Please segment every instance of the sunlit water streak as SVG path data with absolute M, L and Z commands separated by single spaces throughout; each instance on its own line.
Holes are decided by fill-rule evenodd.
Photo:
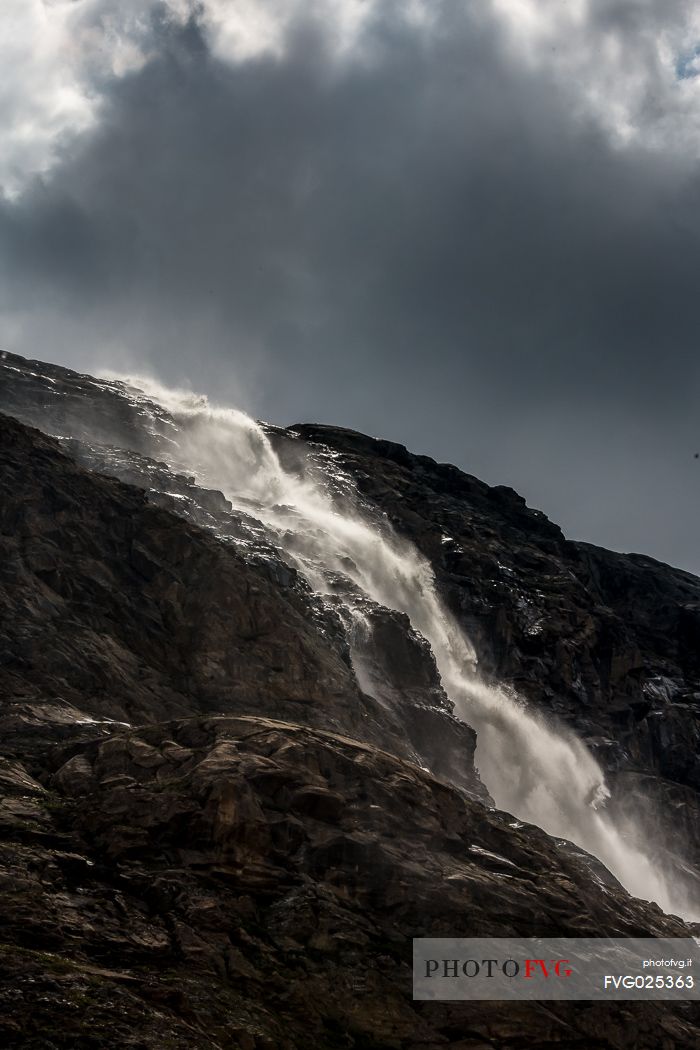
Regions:
M 338 503 L 318 477 L 300 477 L 284 470 L 261 425 L 239 410 L 212 407 L 205 397 L 164 388 L 152 381 L 138 378 L 128 387 L 129 397 L 139 399 L 146 410 L 153 399 L 169 412 L 179 427 L 176 439 L 182 466 L 195 473 L 200 484 L 220 489 L 234 506 L 259 518 L 304 574 L 313 589 L 322 594 L 329 592 L 329 574 L 343 574 L 376 603 L 407 614 L 414 628 L 430 642 L 445 690 L 459 715 L 477 730 L 476 761 L 483 780 L 499 807 L 543 828 L 551 835 L 571 840 L 601 860 L 633 895 L 658 902 L 663 909 L 692 919 L 700 917 L 699 909 L 675 878 L 667 878 L 637 828 L 618 826 L 604 807 L 608 794 L 603 771 L 589 750 L 570 732 L 547 723 L 508 688 L 485 683 L 477 674 L 475 649 L 439 597 L 431 565 L 413 545 L 395 535 L 384 520 L 358 501 Z

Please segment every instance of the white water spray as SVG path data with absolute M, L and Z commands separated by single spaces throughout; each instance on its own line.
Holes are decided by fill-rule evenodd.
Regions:
M 486 684 L 477 677 L 475 650 L 438 595 L 431 565 L 412 545 L 398 538 L 381 519 L 374 520 L 359 505 L 339 507 L 321 481 L 286 473 L 260 425 L 239 410 L 212 408 L 205 398 L 160 387 L 148 380 L 136 379 L 146 398 L 130 385 L 128 394 L 148 405 L 148 398 L 158 401 L 178 424 L 177 442 L 183 465 L 196 473 L 199 484 L 221 489 L 234 506 L 256 516 L 296 563 L 316 592 L 329 592 L 329 574 L 343 574 L 376 603 L 407 614 L 414 628 L 430 642 L 445 690 L 459 715 L 477 730 L 477 765 L 498 807 L 540 826 L 551 835 L 571 840 L 601 860 L 634 896 L 655 900 L 665 910 L 691 918 L 699 917 L 697 908 L 681 890 L 666 879 L 633 829 L 618 827 L 603 806 L 608 795 L 603 772 L 593 756 L 573 734 L 551 727 L 509 690 Z

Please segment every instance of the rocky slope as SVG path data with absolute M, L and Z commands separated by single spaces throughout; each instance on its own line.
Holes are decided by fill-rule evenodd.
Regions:
M 530 826 L 488 808 L 473 768 L 473 735 L 449 716 L 429 655 L 400 618 L 376 616 L 377 658 L 400 666 L 373 669 L 387 694 L 381 703 L 361 691 L 350 664 L 341 623 L 311 593 L 255 524 L 154 457 L 151 441 L 167 452 L 167 419 L 113 420 L 124 404 L 90 378 L 6 357 L 0 405 L 55 432 L 75 426 L 81 397 L 95 407 L 95 425 L 60 443 L 5 416 L 0 427 L 0 1043 L 35 1049 L 223 1047 L 253 1050 L 572 1047 L 680 1049 L 698 1045 L 700 1022 L 696 1006 L 570 1004 L 414 1003 L 410 996 L 411 937 L 468 931 L 475 935 L 685 935 L 685 925 L 629 895 L 587 859 Z M 478 641 L 482 663 L 517 679 L 533 698 L 596 730 L 613 767 L 675 785 L 644 733 L 653 711 L 678 706 L 678 694 L 648 693 L 656 675 L 690 684 L 693 666 L 681 640 L 664 654 L 665 619 L 639 593 L 628 611 L 617 557 L 567 544 L 542 517 L 455 471 L 348 432 L 305 429 L 301 438 L 280 431 L 275 439 L 288 460 L 335 449 L 365 492 L 433 557 L 446 593 Z M 537 577 L 560 622 L 562 647 L 552 657 L 518 600 Z M 672 618 L 679 596 L 689 605 L 698 581 L 643 561 L 639 570 L 655 573 Z M 587 652 L 586 705 L 573 680 L 558 691 L 552 683 Z M 636 691 L 614 661 L 635 638 L 641 664 Z M 497 606 L 487 568 L 508 547 L 511 557 Z M 132 452 L 124 449 L 124 427 L 151 437 Z M 464 548 L 461 574 L 447 535 Z M 633 701 L 641 694 L 652 698 L 643 715 Z M 100 467 L 135 484 L 95 473 Z M 692 777 L 676 783 L 692 794 Z

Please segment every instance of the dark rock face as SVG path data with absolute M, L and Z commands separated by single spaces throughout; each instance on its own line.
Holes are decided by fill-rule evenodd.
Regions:
M 509 488 L 490 487 L 454 467 L 409 453 L 404 447 L 339 428 L 301 424 L 289 429 L 313 447 L 332 448 L 364 497 L 385 512 L 398 533 L 406 536 L 431 560 L 442 594 L 475 644 L 483 673 L 511 683 L 528 699 L 570 726 L 587 742 L 611 777 L 622 810 L 647 811 L 650 826 L 678 851 L 700 861 L 700 579 L 640 555 L 625 555 L 566 540 L 560 530 Z M 300 461 L 299 442 L 279 440 L 280 455 Z
M 476 734 L 473 729 L 454 715 L 451 702 L 443 689 L 433 653 L 425 639 L 415 631 L 406 615 L 364 600 L 359 604 L 362 616 L 361 627 L 350 625 L 350 638 L 359 631 L 363 636 L 359 645 L 354 646 L 353 665 L 363 690 L 377 699 L 396 719 L 403 728 L 421 762 L 436 775 L 461 788 L 469 797 L 493 804 L 488 792 L 475 774 L 474 765 Z
M 0 512 L 3 690 L 10 695 L 15 681 L 30 682 L 38 693 L 79 706 L 89 715 L 134 720 L 153 720 L 220 707 L 254 709 L 260 695 L 280 713 L 315 704 L 327 706 L 322 720 L 334 722 L 333 706 L 343 713 L 347 729 L 362 707 L 351 669 L 278 589 L 244 562 L 234 551 L 148 503 L 142 492 L 106 478 L 92 477 L 61 454 L 54 442 L 4 417 L 0 422 L 3 456 L 0 466 Z
M 593 935 L 614 930 L 622 935 L 683 935 L 684 925 L 614 887 L 592 889 L 587 867 L 559 850 L 544 833 L 484 808 L 401 759 L 346 737 L 255 716 L 219 715 L 113 731 L 41 750 L 45 787 L 15 763 L 4 780 L 2 872 L 1 1029 L 9 1047 L 244 1047 L 283 1050 L 369 1046 L 377 1048 L 518 1047 L 524 1035 L 533 1046 L 691 1047 L 700 1033 L 696 1008 L 567 1004 L 521 1004 L 504 1011 L 499 1004 L 414 1004 L 410 997 L 410 937 L 468 928 L 475 935 Z M 24 741 L 27 764 L 36 764 L 36 736 Z
M 80 433 L 80 444 L 56 441 L 0 416 L 0 1045 L 30 1050 L 159 1050 L 212 1047 L 252 1050 L 418 1050 L 541 1047 L 665 1050 L 699 1045 L 698 1007 L 648 1004 L 414 1004 L 410 984 L 411 937 L 425 935 L 686 935 L 689 927 L 592 873 L 577 851 L 466 796 L 481 791 L 470 767 L 474 733 L 452 719 L 429 651 L 397 614 L 365 608 L 374 641 L 364 670 L 378 699 L 366 695 L 352 669 L 340 618 L 319 604 L 278 552 L 256 539 L 255 526 L 153 457 L 150 445 L 127 455 L 101 414 L 104 444 L 96 448 L 93 428 Z M 555 692 L 524 641 L 526 617 L 513 597 L 490 649 L 487 578 L 474 573 L 469 592 L 442 541 L 444 514 L 469 518 L 464 495 L 432 499 L 436 529 L 418 498 L 411 456 L 403 467 L 370 441 L 332 432 L 322 439 L 340 451 L 364 492 L 432 557 L 442 585 L 494 671 L 514 666 L 534 674 L 531 699 L 554 706 Z M 540 589 L 560 598 L 563 638 L 582 647 L 584 639 L 635 637 L 644 685 L 686 670 L 686 639 L 666 657 L 652 606 L 626 617 L 625 593 L 591 604 L 584 550 L 559 538 L 552 559 L 578 558 L 574 592 L 591 625 L 577 633 L 563 614 L 570 591 L 543 573 Z M 497 494 L 492 515 L 492 559 L 519 534 L 512 563 L 530 584 L 524 564 L 554 538 L 552 525 Z M 635 728 L 614 715 L 611 680 L 627 681 L 614 644 L 605 678 L 599 641 L 590 645 L 600 691 L 584 709 L 630 750 Z M 671 786 L 652 749 L 635 773 Z M 73 457 L 116 473 L 130 470 L 137 488 L 84 469 Z M 43 385 L 27 381 L 18 412 L 32 414 Z M 45 366 L 77 412 L 75 380 Z M 680 701 L 662 690 L 637 725 Z M 304 459 L 304 443 L 278 434 L 279 446 Z M 488 496 L 485 503 L 471 528 L 486 528 Z M 632 762 L 619 757 L 620 777 L 635 774 Z M 516 656 L 499 652 L 509 631 Z

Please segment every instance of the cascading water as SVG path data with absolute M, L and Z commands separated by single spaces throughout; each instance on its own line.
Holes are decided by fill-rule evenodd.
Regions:
M 695 919 L 699 912 L 682 889 L 665 878 L 634 828 L 619 828 L 604 807 L 608 794 L 602 769 L 584 745 L 571 734 L 547 724 L 508 689 L 485 684 L 477 675 L 475 650 L 438 595 L 431 566 L 413 546 L 397 537 L 382 519 L 356 502 L 334 500 L 329 479 L 286 473 L 262 428 L 242 411 L 211 407 L 205 398 L 166 389 L 142 379 L 129 381 L 121 388 L 146 409 L 155 401 L 167 410 L 179 428 L 173 436 L 180 465 L 197 474 L 198 483 L 222 490 L 236 508 L 255 515 L 320 594 L 329 592 L 329 580 L 342 574 L 376 603 L 407 614 L 414 628 L 430 642 L 446 693 L 454 703 L 456 712 L 477 730 L 477 765 L 498 807 L 539 826 L 552 835 L 571 840 L 601 860 L 633 895 L 656 901 L 666 910 Z

